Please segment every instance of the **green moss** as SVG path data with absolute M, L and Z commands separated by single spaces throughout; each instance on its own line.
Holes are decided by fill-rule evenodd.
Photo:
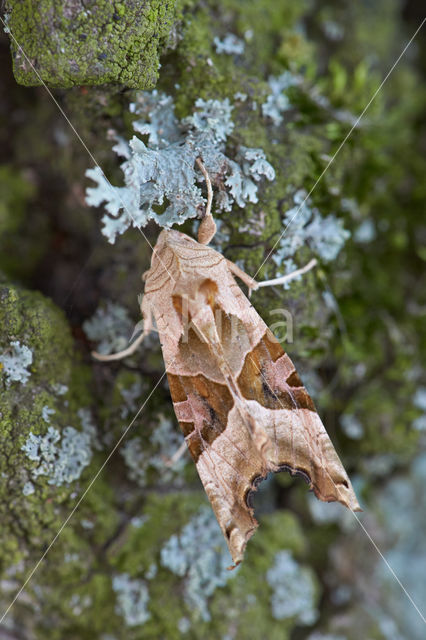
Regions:
M 2 330 L 0 341 L 0 352 L 6 351 L 12 341 L 18 341 L 32 350 L 33 360 L 29 369 L 31 375 L 26 382 L 12 382 L 7 386 L 5 376 L 0 373 L 2 390 L 0 398 L 1 473 L 6 480 L 2 485 L 2 494 L 0 499 L 2 526 L 1 563 L 3 567 L 16 563 L 24 552 L 20 541 L 25 538 L 28 543 L 25 553 L 38 548 L 41 540 L 47 541 L 59 525 L 57 505 L 67 499 L 72 489 L 48 485 L 46 478 L 40 477 L 34 480 L 31 475 L 33 464 L 21 449 L 30 431 L 35 434 L 45 434 L 48 425 L 42 411 L 45 406 L 56 411 L 49 419 L 60 429 L 68 424 L 79 424 L 75 410 L 88 401 L 87 372 L 83 367 L 74 365 L 72 343 L 68 326 L 62 313 L 53 303 L 36 292 L 30 292 L 4 282 L 0 286 L 0 323 Z M 31 496 L 23 495 L 23 487 L 28 480 L 33 482 L 35 490 Z M 65 385 L 68 390 L 66 396 L 58 392 L 58 385 Z M 11 545 L 17 554 L 10 553 Z M 78 367 L 79 373 L 74 375 Z
M 303 534 L 294 516 L 286 511 L 262 517 L 259 531 L 249 543 L 246 562 L 230 577 L 225 587 L 217 589 L 209 601 L 211 621 L 201 621 L 198 612 L 192 609 L 182 597 L 183 580 L 162 568 L 159 563 L 159 552 L 169 538 L 183 527 L 205 501 L 200 494 L 185 494 L 162 496 L 149 495 L 142 512 L 147 519 L 141 528 L 128 527 L 126 534 L 121 540 L 119 549 L 112 550 L 115 556 L 113 562 L 117 573 L 124 571 L 135 577 L 143 577 L 153 562 L 158 564 L 156 577 L 148 583 L 150 597 L 149 608 L 152 618 L 132 637 L 153 640 L 159 635 L 176 640 L 181 637 L 177 622 L 182 618 L 188 618 L 191 626 L 188 637 L 195 639 L 215 637 L 225 634 L 236 623 L 234 611 L 245 612 L 238 619 L 238 638 L 245 640 L 266 632 L 273 638 L 285 638 L 295 624 L 291 619 L 275 621 L 271 618 L 270 605 L 271 588 L 266 581 L 266 572 L 273 563 L 275 555 L 279 550 L 288 549 L 297 557 L 303 555 L 305 547 Z
M 150 0 L 142 3 L 131 0 L 120 3 L 112 3 L 107 0 L 90 5 L 90 11 L 79 3 L 75 5 L 62 3 L 58 0 L 43 0 L 37 4 L 29 0 L 22 2 L 8 2 L 9 17 L 8 25 L 14 37 L 11 42 L 15 77 L 18 82 L 26 86 L 38 85 L 44 82 L 50 86 L 67 88 L 76 85 L 94 85 L 112 83 L 141 88 L 151 88 L 155 85 L 158 75 L 160 52 L 167 44 L 170 33 L 179 22 L 184 1 L 176 0 L 166 3 L 156 0 Z
M 6 346 L 7 341 L 20 340 L 31 348 L 34 353 L 32 369 L 32 380 L 37 384 L 48 387 L 57 383 L 66 384 L 71 370 L 70 361 L 72 350 L 72 344 L 70 334 L 62 312 L 51 302 L 38 293 L 24 290 L 16 286 L 3 284 L 2 289 L 1 321 L 2 331 L 2 347 Z
M 230 0 L 219 10 L 214 2 L 196 5 L 192 13 L 187 15 L 184 23 L 181 42 L 173 59 L 173 73 L 167 67 L 168 58 L 164 57 L 164 70 L 160 81 L 163 85 L 170 80 L 174 88 L 177 115 L 181 117 L 188 114 L 197 98 L 230 98 L 232 102 L 234 94 L 239 91 L 248 95 L 250 105 L 258 99 L 263 100 L 267 86 L 265 82 L 269 73 L 281 72 L 282 62 L 277 51 L 277 42 L 286 40 L 286 30 L 291 31 L 304 9 L 304 3 L 275 3 L 271 0 L 246 3 L 239 0 Z M 222 37 L 227 32 L 233 32 L 242 38 L 248 33 L 244 54 L 236 61 L 232 56 L 217 54 L 213 42 L 215 36 Z M 290 65 L 297 67 L 301 64 L 299 52 L 293 48 L 294 55 L 287 58 Z M 252 118 L 258 121 L 259 110 L 252 114 Z M 218 20 L 218 11 L 224 12 Z
M 215 624 L 214 628 L 225 635 L 233 624 L 237 624 L 237 637 L 246 640 L 264 636 L 276 640 L 289 638 L 295 622 L 291 618 L 278 621 L 272 617 L 270 606 L 271 588 L 266 579 L 266 573 L 273 563 L 275 555 L 279 550 L 288 549 L 298 558 L 306 552 L 304 536 L 294 515 L 286 511 L 278 511 L 273 514 L 265 515 L 260 519 L 260 527 L 256 534 L 248 543 L 246 559 L 239 568 L 234 578 L 230 580 L 225 588 L 217 591 L 214 596 L 210 607 Z M 203 633 L 208 633 L 208 629 L 202 629 L 195 637 L 200 638 L 207 637 Z M 235 621 L 234 611 L 238 611 L 240 614 Z

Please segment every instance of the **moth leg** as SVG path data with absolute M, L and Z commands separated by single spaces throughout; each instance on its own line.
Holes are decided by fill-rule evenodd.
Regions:
M 121 359 L 133 354 L 143 341 L 146 336 L 153 330 L 153 322 L 152 313 L 147 298 L 144 296 L 139 300 L 144 324 L 143 332 L 134 341 L 130 346 L 123 350 L 114 354 L 105 355 L 92 350 L 91 354 L 94 358 L 100 361 L 112 361 Z M 137 326 L 138 328 L 139 322 Z
M 252 290 L 256 290 L 261 284 L 247 274 L 233 262 L 227 259 L 227 265 L 231 272 L 245 283 L 249 290 L 249 296 Z
M 279 285 L 281 285 L 307 272 L 317 265 L 317 259 L 312 259 L 308 264 L 303 267 L 283 276 L 274 279 L 258 282 L 249 276 L 233 262 L 227 260 L 228 267 L 232 273 L 243 281 L 247 286 L 249 290 L 249 297 L 251 296 L 251 292 L 261 287 Z
M 130 346 L 123 350 L 119 352 L 112 354 L 107 355 L 92 351 L 91 354 L 94 358 L 100 361 L 112 361 L 121 359 L 126 357 L 134 353 L 140 345 L 146 336 L 150 331 L 144 331 Z
M 187 449 L 187 445 L 185 439 L 183 442 L 171 457 L 165 460 L 165 465 L 168 467 L 173 467 L 180 459 L 186 451 Z
M 205 179 L 207 188 L 207 203 L 205 213 L 198 230 L 198 242 L 201 244 L 208 244 L 214 236 L 216 232 L 216 225 L 213 217 L 211 213 L 211 209 L 213 197 L 212 185 L 207 171 L 200 157 L 196 157 L 196 162 L 200 169 Z
M 318 264 L 316 259 L 313 259 L 303 267 L 283 276 L 274 279 L 262 281 L 257 283 L 257 288 L 268 286 L 279 285 L 284 284 L 297 277 L 309 271 Z

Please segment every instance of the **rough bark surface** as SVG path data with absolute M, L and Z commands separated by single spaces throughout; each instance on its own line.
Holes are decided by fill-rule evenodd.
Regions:
M 350 513 L 350 523 L 331 505 L 308 499 L 304 481 L 281 472 L 260 485 L 254 505 L 261 526 L 248 546 L 245 561 L 234 573 L 226 570 L 232 562 L 191 460 L 184 458 L 172 469 L 166 463 L 182 442 L 164 378 L 0 627 L 0 636 L 20 640 L 140 640 L 290 638 L 424 638 L 424 625 L 387 572 Z M 215 100 L 229 106 L 231 127 L 220 151 L 244 173 L 245 149 L 261 149 L 275 171 L 275 179 L 256 181 L 258 202 L 247 200 L 215 216 L 219 226 L 215 248 L 254 276 L 301 202 L 301 188 L 308 192 L 418 25 L 413 1 L 403 10 L 396 0 L 371 3 L 277 0 L 175 3 L 155 2 L 7 2 L 5 19 L 49 86 L 67 88 L 54 94 L 114 185 L 124 184 L 119 160 L 112 151 L 111 129 L 128 141 L 134 133 L 129 105 L 138 99 L 134 89 L 154 89 L 169 96 L 182 136 L 189 116 L 208 132 L 213 125 L 200 117 Z M 160 347 L 154 336 L 128 361 L 107 365 L 94 362 L 89 353 L 101 345 L 107 352 L 125 347 L 139 316 L 137 297 L 143 287 L 139 276 L 150 267 L 151 249 L 137 230 L 129 229 L 111 246 L 101 233 L 102 206 L 96 211 L 85 204 L 85 172 L 93 163 L 45 91 L 21 57 L 6 33 L 0 37 L 0 431 L 1 615 L 164 371 Z M 271 278 L 317 257 L 320 266 L 287 288 L 255 291 L 251 301 L 268 325 L 277 322 L 276 307 L 285 307 L 293 316 L 293 343 L 285 345 L 318 408 L 364 507 L 363 520 L 416 602 L 424 602 L 424 508 L 426 403 L 424 202 L 425 141 L 424 46 L 420 39 L 403 59 L 329 169 L 257 278 Z M 171 135 L 157 111 L 147 119 L 151 134 Z M 160 230 L 153 224 L 143 229 L 153 246 Z M 223 175 L 214 186 L 216 199 L 228 189 Z M 194 236 L 190 219 L 180 229 Z

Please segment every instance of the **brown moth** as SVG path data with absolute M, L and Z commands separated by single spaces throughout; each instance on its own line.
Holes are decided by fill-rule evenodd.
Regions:
M 106 361 L 131 354 L 153 327 L 154 319 L 159 335 L 174 409 L 187 445 L 229 548 L 235 566 L 241 562 L 247 542 L 258 526 L 250 501 L 251 495 L 260 481 L 270 472 L 285 470 L 303 475 L 318 498 L 324 501 L 338 501 L 352 510 L 360 510 L 353 488 L 311 399 L 300 379 L 292 362 L 235 281 L 235 275 L 252 290 L 265 283 L 257 283 L 238 267 L 207 245 L 216 230 L 209 208 L 199 228 L 199 242 L 176 230 L 162 230 L 152 256 L 151 268 L 144 274 L 145 289 L 141 304 L 145 331 L 127 350 L 112 356 L 96 356 Z M 203 167 L 198 163 L 206 178 L 211 202 L 211 186 Z

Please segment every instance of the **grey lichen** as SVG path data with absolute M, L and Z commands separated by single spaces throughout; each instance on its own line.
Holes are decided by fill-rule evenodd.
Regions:
M 120 305 L 107 300 L 106 303 L 98 307 L 92 317 L 84 321 L 83 328 L 87 336 L 91 341 L 95 342 L 97 351 L 102 354 L 108 354 L 125 349 L 128 345 L 128 341 L 132 335 L 133 325 L 126 309 Z
M 67 426 L 61 431 L 50 424 L 50 417 L 57 412 L 46 405 L 41 410 L 42 420 L 49 425 L 46 432 L 41 435 L 37 435 L 30 431 L 21 449 L 26 455 L 29 460 L 36 464 L 29 468 L 30 477 L 34 480 L 41 476 L 46 477 L 48 484 L 58 486 L 67 485 L 78 479 L 83 471 L 89 464 L 92 458 L 93 449 L 101 450 L 102 446 L 99 440 L 97 430 L 90 409 L 82 407 L 76 412 L 81 424 L 82 430 L 80 431 L 71 426 Z M 24 495 L 30 495 L 34 491 L 30 489 L 31 482 L 27 482 L 23 490 Z
M 78 594 L 73 594 L 69 601 L 69 605 L 72 611 L 75 616 L 80 616 L 84 610 L 90 607 L 92 603 L 92 597 L 88 595 L 82 597 Z
M 182 471 L 186 463 L 185 457 L 181 458 L 171 466 L 167 465 L 170 459 L 182 443 L 182 437 L 178 432 L 172 421 L 160 414 L 153 429 L 150 439 L 151 445 L 149 449 L 140 437 L 136 436 L 126 441 L 120 452 L 129 471 L 129 477 L 141 486 L 146 486 L 147 476 L 150 470 L 158 474 L 158 480 L 160 484 L 168 483 L 172 478 L 177 485 L 182 484 Z
M 182 530 L 180 534 L 173 535 L 161 549 L 161 564 L 177 575 L 183 578 L 184 598 L 195 614 L 205 621 L 209 621 L 211 616 L 208 607 L 208 601 L 216 589 L 225 585 L 229 579 L 237 575 L 237 571 L 231 572 L 227 570 L 231 563 L 231 559 L 223 536 L 212 512 L 209 508 L 202 507 L 199 511 Z
M 191 622 L 188 617 L 183 617 L 179 619 L 177 626 L 178 629 L 181 634 L 185 634 L 188 633 L 191 628 Z
M 293 259 L 299 249 L 308 246 L 312 252 L 325 262 L 334 261 L 351 233 L 344 228 L 342 221 L 332 214 L 323 217 L 318 209 L 314 207 L 304 190 L 297 190 L 293 197 L 294 206 L 285 212 L 283 223 L 283 231 L 279 239 L 278 246 L 272 256 L 273 261 L 282 269 L 283 264 L 285 272 L 293 271 L 296 267 Z
M 46 405 L 42 407 L 42 418 L 45 422 L 49 424 L 50 422 L 50 416 L 55 414 L 56 412 L 55 410 Z
M 80 421 L 82 428 L 83 432 L 90 438 L 91 445 L 97 450 L 101 450 L 103 446 L 99 438 L 98 430 L 94 421 L 92 413 L 90 409 L 86 407 L 82 407 L 77 411 L 77 415 Z
M 53 391 L 59 396 L 64 396 L 68 391 L 69 390 L 67 385 L 64 385 L 59 383 L 55 383 L 52 387 Z
M 423 413 L 415 419 L 412 424 L 413 428 L 419 431 L 426 432 L 426 387 L 422 386 L 417 389 L 413 399 L 413 403 L 416 408 Z
M 83 470 L 90 462 L 92 455 L 90 436 L 86 433 L 80 432 L 70 426 L 65 427 L 62 433 L 50 425 L 45 435 L 35 435 L 30 432 L 22 448 L 29 459 L 37 464 L 31 470 L 31 474 L 34 479 L 40 476 L 47 476 L 49 484 L 59 486 L 70 483 L 79 478 Z
M 241 55 L 244 53 L 245 45 L 244 41 L 232 33 L 227 33 L 222 39 L 215 37 L 213 42 L 216 50 L 216 53 L 220 54 L 222 53 L 230 55 Z
M 35 491 L 35 490 L 34 486 L 32 482 L 29 481 L 25 483 L 25 484 L 22 491 L 23 495 L 26 496 L 32 495 Z
M 316 583 L 312 570 L 301 566 L 295 561 L 290 552 L 284 550 L 277 553 L 275 557 L 274 565 L 267 571 L 266 578 L 273 591 L 271 598 L 271 607 L 273 617 L 278 620 L 290 618 L 296 618 L 299 623 L 307 625 L 313 624 L 318 617 L 318 613 L 315 607 L 316 595 Z
M 139 375 L 135 374 L 130 380 L 126 380 L 126 385 L 118 384 L 119 392 L 124 401 L 121 408 L 121 417 L 124 418 L 130 414 L 136 412 L 139 406 L 145 387 Z
M 25 345 L 21 345 L 20 341 L 12 341 L 9 348 L 0 356 L 0 375 L 5 376 L 6 386 L 10 386 L 11 382 L 18 382 L 25 384 L 32 373 L 27 368 L 32 364 L 33 358 L 33 354 L 30 348 Z
M 147 607 L 149 600 L 149 594 L 147 585 L 144 581 L 130 577 L 126 572 L 113 577 L 112 584 L 112 589 L 116 592 L 117 602 L 116 610 L 118 614 L 122 616 L 127 626 L 131 627 L 135 626 L 142 625 L 150 619 L 151 615 Z
M 138 436 L 127 440 L 121 448 L 120 452 L 124 459 L 126 465 L 129 470 L 128 474 L 131 480 L 133 480 L 142 486 L 144 486 L 146 481 L 146 472 L 145 467 L 148 463 L 149 459 L 149 455 L 145 453 L 142 441 Z
M 386 558 L 392 568 L 416 603 L 420 604 L 426 601 L 426 584 L 424 580 L 424 568 L 426 564 L 426 552 L 423 533 L 426 525 L 426 501 L 424 489 L 426 478 L 426 454 L 423 450 L 413 461 L 406 476 L 397 476 L 391 479 L 378 497 L 378 510 L 382 519 L 382 525 L 390 542 L 390 547 L 387 551 Z M 392 574 L 384 563 L 378 563 L 375 572 L 377 582 L 381 585 L 380 592 L 384 597 L 381 614 L 394 624 L 395 628 L 393 637 L 408 637 L 418 640 L 424 636 L 424 626 L 415 608 L 407 606 L 401 595 L 401 591 Z M 392 612 L 390 618 L 388 611 Z
M 225 185 L 229 187 L 229 191 L 231 198 L 225 193 L 220 194 L 219 203 L 222 208 L 227 211 L 231 210 L 233 199 L 239 207 L 243 208 L 247 202 L 258 203 L 258 198 L 257 193 L 258 189 L 257 184 L 263 177 L 270 181 L 275 180 L 275 172 L 273 168 L 267 160 L 262 149 L 240 147 L 239 151 L 236 158 L 236 162 L 230 161 L 230 174 L 225 181 Z
M 356 416 L 348 413 L 341 416 L 340 421 L 342 429 L 347 437 L 352 438 L 350 439 L 358 440 L 362 438 L 364 434 L 364 430 L 362 424 Z
M 262 105 L 262 114 L 271 120 L 274 126 L 278 126 L 283 122 L 284 118 L 283 114 L 291 108 L 291 104 L 285 90 L 299 83 L 298 78 L 288 71 L 286 71 L 278 77 L 270 76 L 268 83 L 271 91 L 266 100 Z
M 103 202 L 108 213 L 102 217 L 103 233 L 111 243 L 131 226 L 142 227 L 153 219 L 161 226 L 167 228 L 191 218 L 200 217 L 204 210 L 206 201 L 199 183 L 204 181 L 201 172 L 195 168 L 196 158 L 202 158 L 212 181 L 220 190 L 215 202 L 216 210 L 230 210 L 234 202 L 242 208 L 248 202 L 257 202 L 257 183 L 264 177 L 273 181 L 275 173 L 261 149 L 240 148 L 234 160 L 226 156 L 226 141 L 234 126 L 231 116 L 232 106 L 227 98 L 223 101 L 198 99 L 195 104 L 193 114 L 181 120 L 175 118 L 173 101 L 166 94 L 140 92 L 131 107 L 132 112 L 140 118 L 133 123 L 134 130 L 146 138 L 146 144 L 135 135 L 128 143 L 119 137 L 113 151 L 126 159 L 121 165 L 126 187 L 115 187 L 110 184 L 99 167 L 87 170 L 86 175 L 97 183 L 97 187 L 88 187 L 85 200 L 89 205 L 98 206 Z
M 361 244 L 366 244 L 372 242 L 376 237 L 377 233 L 375 225 L 372 219 L 365 219 L 357 228 L 354 233 L 354 240 Z

